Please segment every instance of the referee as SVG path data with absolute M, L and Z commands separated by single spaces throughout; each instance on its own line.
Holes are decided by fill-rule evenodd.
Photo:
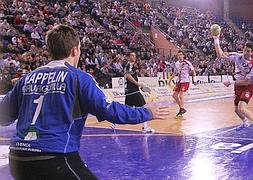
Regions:
M 128 62 L 125 68 L 126 87 L 125 92 L 125 104 L 134 107 L 141 107 L 145 105 L 146 104 L 145 100 L 140 92 L 139 87 L 142 88 L 144 87 L 144 84 L 140 82 L 138 82 L 138 78 L 135 65 L 136 60 L 136 56 L 135 52 L 130 52 L 128 56 Z M 147 126 L 147 122 L 144 122 L 143 125 L 142 131 L 145 133 L 154 133 L 154 129 L 150 128 Z

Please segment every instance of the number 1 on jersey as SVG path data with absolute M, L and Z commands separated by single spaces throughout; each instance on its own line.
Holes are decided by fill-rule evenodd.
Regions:
M 37 138 L 37 134 L 36 129 L 32 126 L 35 124 L 38 117 L 40 113 L 42 106 L 44 98 L 43 94 L 42 96 L 38 97 L 40 98 L 34 100 L 33 103 L 38 104 L 36 108 L 35 112 L 33 116 L 32 122 L 29 128 L 28 129 L 27 133 L 24 138 L 24 140 L 36 140 Z
M 32 121 L 31 125 L 35 124 L 36 121 L 40 113 L 42 107 L 43 99 L 44 101 L 44 96 L 43 95 L 41 96 L 37 99 L 36 98 L 33 102 L 36 104 L 38 104 L 35 111 Z

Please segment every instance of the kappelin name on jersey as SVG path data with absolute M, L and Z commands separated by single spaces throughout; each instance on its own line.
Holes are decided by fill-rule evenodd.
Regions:
M 25 81 L 23 86 L 22 88 L 23 94 L 27 95 L 30 94 L 36 94 L 55 93 L 65 93 L 66 89 L 66 86 L 65 79 L 67 76 L 69 72 L 65 71 L 48 72 L 42 73 L 44 72 L 36 72 L 35 70 L 35 72 L 25 77 Z

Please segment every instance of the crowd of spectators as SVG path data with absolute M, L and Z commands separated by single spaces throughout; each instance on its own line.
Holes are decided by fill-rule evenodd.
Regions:
M 230 18 L 233 22 L 234 23 L 240 28 L 246 37 L 246 38 L 251 40 L 252 42 L 253 40 L 253 20 L 251 19 L 246 19 L 241 17 L 235 16 L 230 16 Z
M 233 28 L 229 27 L 227 23 L 219 16 L 215 16 L 212 12 L 208 11 L 202 11 L 198 9 L 189 7 L 185 8 L 180 8 L 176 7 L 168 6 L 163 2 L 157 9 L 160 14 L 167 18 L 167 23 L 158 23 L 157 25 L 164 33 L 168 35 L 168 39 L 172 39 L 183 49 L 187 49 L 195 54 L 188 57 L 189 59 L 198 70 L 198 73 L 202 75 L 213 74 L 233 74 L 234 66 L 232 62 L 226 62 L 222 60 L 216 58 L 216 56 L 213 43 L 213 39 L 210 34 L 210 26 L 215 23 L 220 24 L 222 28 L 221 39 L 221 44 L 224 51 L 232 52 L 236 52 L 241 51 L 247 39 L 239 36 Z
M 202 12 L 194 8 L 184 8 L 168 7 L 163 4 L 157 9 L 161 14 L 166 17 L 168 21 L 164 22 L 156 15 L 156 10 L 150 8 L 145 6 L 142 1 L 124 1 L 102 0 L 94 1 L 88 0 L 76 1 L 62 1 L 56 0 L 52 1 L 32 0 L 0 0 L 0 24 L 1 48 L 2 51 L 0 59 L 0 79 L 9 87 L 16 80 L 25 74 L 35 69 L 48 63 L 51 59 L 46 47 L 45 40 L 46 32 L 56 24 L 62 23 L 71 25 L 78 30 L 81 42 L 81 52 L 80 62 L 78 66 L 81 70 L 89 72 L 100 84 L 108 86 L 111 77 L 124 76 L 123 70 L 127 60 L 127 53 L 134 50 L 137 54 L 139 59 L 137 63 L 139 76 L 157 76 L 157 73 L 167 70 L 172 71 L 176 57 L 164 56 L 158 53 L 156 48 L 148 38 L 140 32 L 143 27 L 150 28 L 151 24 L 166 32 L 164 33 L 183 49 L 188 49 L 187 58 L 192 61 L 199 75 L 220 74 L 230 74 L 234 71 L 232 64 L 216 58 L 212 45 L 212 39 L 208 34 L 209 27 L 215 21 L 214 15 L 210 12 Z M 245 41 L 237 36 L 235 32 L 223 22 L 222 40 L 225 50 L 232 51 L 237 51 Z

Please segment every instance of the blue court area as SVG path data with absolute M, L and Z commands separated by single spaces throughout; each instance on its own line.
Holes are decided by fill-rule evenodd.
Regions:
M 147 135 L 137 131 L 117 130 L 113 131 L 112 129 L 87 127 L 84 131 L 81 142 L 81 149 L 80 153 L 83 159 L 91 170 L 96 174 L 98 178 L 103 180 L 122 179 L 138 179 L 142 180 L 146 179 L 163 180 L 167 179 L 180 180 L 221 180 L 225 179 L 234 180 L 253 180 L 253 129 L 249 128 L 237 132 L 233 127 L 187 136 L 179 136 L 171 134 L 159 133 Z M 0 170 L 1 180 L 8 180 L 12 179 L 9 173 L 8 166 L 7 146 L 10 138 L 14 131 L 14 126 L 8 127 L 1 127 L 0 132 L 1 155 L 0 160 L 1 165 Z

